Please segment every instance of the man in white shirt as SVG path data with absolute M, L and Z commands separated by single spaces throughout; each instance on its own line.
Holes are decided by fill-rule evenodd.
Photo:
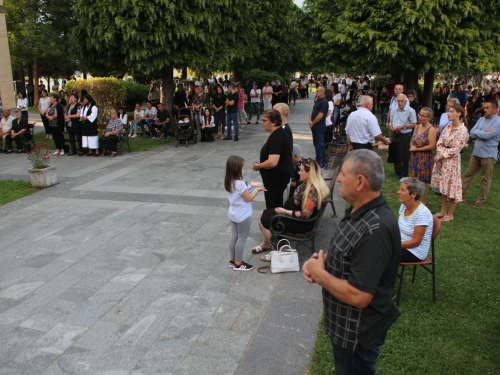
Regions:
M 376 116 L 371 112 L 373 108 L 373 98 L 368 95 L 364 95 L 361 101 L 361 105 L 359 109 L 351 114 L 347 119 L 346 131 L 349 148 L 349 151 L 360 149 L 366 149 L 373 150 L 372 144 L 377 140 L 382 142 L 387 145 L 391 143 L 390 139 L 382 135 Z
M 399 179 L 404 177 L 408 177 L 409 170 L 410 150 L 410 143 L 412 135 L 412 129 L 416 126 L 417 120 L 416 114 L 412 107 L 407 107 L 408 98 L 403 94 L 398 94 L 397 99 L 398 109 L 391 111 L 390 120 L 391 125 L 390 129 L 393 133 L 394 148 L 392 149 L 394 158 L 394 170 Z
M 8 134 L 10 134 L 12 126 L 12 121 L 16 118 L 11 115 L 9 110 L 3 108 L 2 113 L 2 118 L 0 121 L 0 152 L 3 153 L 7 150 L 6 147 L 6 141 L 5 139 Z
M 153 104 L 149 101 L 149 100 L 147 101 L 146 102 L 146 107 L 145 114 L 146 120 L 145 120 L 149 130 L 150 130 L 150 139 L 157 139 L 156 132 L 154 126 L 156 122 L 157 114 L 157 109 L 151 105 Z
M 456 98 L 449 98 L 447 104 L 447 109 L 441 116 L 440 119 L 439 123 L 439 127 L 437 130 L 437 136 L 439 137 L 443 130 L 450 121 L 448 117 L 447 111 L 450 107 L 452 107 L 456 104 L 460 104 L 458 99 Z
M 131 129 L 131 135 L 135 130 L 135 134 L 130 137 L 133 138 L 137 136 L 137 128 L 138 126 L 142 129 L 141 136 L 145 135 L 145 130 L 144 126 L 146 122 L 146 118 L 144 110 L 142 110 L 140 103 L 137 103 L 135 107 L 134 114 L 134 122 L 132 122 Z
M 203 81 L 201 77 L 197 77 L 197 81 L 194 82 L 195 86 L 203 86 Z
M 260 119 L 260 111 L 261 103 L 260 99 L 261 95 L 261 91 L 258 87 L 258 84 L 255 82 L 253 85 L 253 89 L 250 91 L 251 105 L 249 117 L 249 121 L 250 123 L 254 112 L 256 112 L 257 118 L 256 124 L 258 124 Z

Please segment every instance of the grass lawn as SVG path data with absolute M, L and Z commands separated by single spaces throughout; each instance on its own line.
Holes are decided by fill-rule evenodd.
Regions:
M 500 164 L 494 167 L 493 183 L 485 206 L 478 208 L 471 207 L 479 195 L 480 175 L 476 176 L 466 196 L 467 202 L 458 204 L 453 222 L 442 224 L 441 231 L 436 241 L 436 275 L 437 301 L 432 303 L 431 275 L 421 269 L 417 271 L 415 285 L 411 284 L 411 269 L 407 270 L 404 282 L 400 306 L 401 316 L 389 331 L 388 335 L 377 364 L 377 373 L 386 375 L 395 374 L 500 374 L 500 258 L 498 252 L 500 241 L 500 232 L 497 227 L 500 220 Z M 325 334 L 321 321 L 315 350 L 310 367 L 310 374 L 333 374 L 333 359 L 330 341 Z M 393 166 L 385 163 L 386 177 L 383 193 L 396 215 L 400 205 L 397 200 L 398 180 L 393 175 Z M 440 198 L 430 192 L 426 203 L 433 214 L 440 210 Z M 467 168 L 472 150 L 472 145 L 462 153 L 462 176 Z M 387 160 L 387 151 L 379 151 L 383 160 Z
M 2 193 L 0 196 L 0 206 L 10 202 L 28 195 L 35 193 L 39 189 L 32 188 L 30 181 L 0 180 L 0 190 Z

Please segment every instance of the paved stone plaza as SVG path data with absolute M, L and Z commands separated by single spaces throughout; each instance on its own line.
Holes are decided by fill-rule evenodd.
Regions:
M 226 159 L 233 154 L 241 155 L 249 164 L 258 159 L 260 149 L 267 136 L 261 125 L 250 124 L 241 129 L 239 142 L 221 140 L 176 148 L 170 144 L 150 152 L 130 153 L 114 158 L 56 157 L 54 161 L 60 184 L 0 207 L 0 374 L 306 374 L 315 343 L 322 305 L 320 287 L 305 283 L 300 272 L 277 275 L 234 271 L 228 267 L 229 228 L 227 214 L 228 203 L 223 185 Z M 289 119 L 296 143 L 300 143 L 304 156 L 315 156 L 307 120 L 314 103 L 310 100 L 298 100 Z M 0 155 L 0 178 L 28 179 L 26 155 Z M 257 268 L 266 264 L 249 250 L 261 241 L 257 218 L 264 207 L 263 194 L 254 203 L 252 230 L 246 245 L 244 259 Z M 321 225 L 319 247 L 324 247 L 337 222 L 328 207 Z M 247 167 L 245 178 L 258 178 L 258 174 Z M 337 212 L 341 212 L 344 203 L 336 199 Z M 304 258 L 310 255 L 307 248 L 300 248 Z

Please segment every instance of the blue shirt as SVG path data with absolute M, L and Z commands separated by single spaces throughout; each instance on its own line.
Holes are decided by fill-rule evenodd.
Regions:
M 489 120 L 484 117 L 480 118 L 470 132 L 470 138 L 475 141 L 474 149 L 472 154 L 477 157 L 482 158 L 492 158 L 497 160 L 498 146 L 500 135 L 500 117 L 497 115 L 492 115 Z M 490 127 L 493 131 L 487 132 Z
M 459 100 L 461 106 L 465 106 L 466 103 L 468 98 L 466 93 L 463 91 L 462 91 L 459 93 L 455 92 L 457 91 L 453 91 L 449 94 L 449 98 L 455 98 Z
M 410 107 L 406 107 L 402 110 L 398 108 L 396 111 L 391 111 L 390 118 L 390 122 L 392 126 L 396 127 L 405 125 L 416 124 L 417 120 L 415 111 Z M 400 134 L 403 134 L 412 132 L 411 128 L 407 129 L 400 130 Z

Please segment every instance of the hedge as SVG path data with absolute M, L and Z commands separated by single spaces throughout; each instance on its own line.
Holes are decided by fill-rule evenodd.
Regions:
M 80 93 L 82 89 L 85 89 L 92 97 L 96 103 L 99 109 L 98 114 L 98 123 L 105 123 L 111 109 L 115 109 L 123 105 L 126 99 L 126 90 L 122 81 L 115 78 L 93 78 L 91 79 L 74 81 L 68 82 L 66 91 L 71 92 L 72 90 L 76 90 Z

